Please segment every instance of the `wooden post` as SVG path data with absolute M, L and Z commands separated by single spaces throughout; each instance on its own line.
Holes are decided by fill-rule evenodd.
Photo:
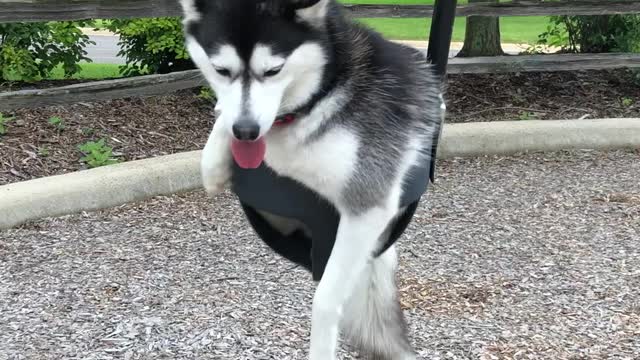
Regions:
M 429 37 L 429 41 L 427 53 L 427 61 L 434 65 L 436 74 L 441 77 L 441 82 L 445 82 L 452 35 L 455 19 L 457 0 L 436 0 L 434 6 L 434 12 Z M 443 124 L 441 123 L 434 133 L 431 156 L 432 165 L 430 169 L 429 176 L 431 182 L 435 182 L 435 163 L 437 155 L 438 144 L 442 134 Z
M 452 35 L 456 12 L 457 0 L 435 0 L 434 9 L 429 37 L 429 41 L 427 55 L 428 62 L 435 64 L 436 72 L 443 77 L 446 73 L 446 69 L 448 62 Z

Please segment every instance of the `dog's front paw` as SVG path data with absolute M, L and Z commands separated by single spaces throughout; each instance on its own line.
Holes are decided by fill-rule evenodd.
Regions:
M 331 352 L 320 354 L 312 352 L 309 356 L 309 360 L 335 360 L 339 359 L 336 357 L 336 355 Z
M 202 152 L 200 162 L 200 167 L 203 186 L 209 196 L 213 196 L 221 193 L 230 182 L 232 175 L 232 161 L 228 143 L 228 137 L 220 127 L 216 128 L 214 124 L 214 129 L 209 138 Z
M 220 176 L 220 173 L 212 176 L 203 176 L 203 185 L 206 192 L 209 196 L 214 196 L 224 191 L 224 190 L 228 185 L 230 180 L 230 176 Z
M 230 165 L 224 162 L 219 162 L 216 167 L 205 164 L 201 166 L 203 186 L 206 192 L 210 196 L 214 196 L 222 192 L 229 185 L 231 177 L 231 169 Z

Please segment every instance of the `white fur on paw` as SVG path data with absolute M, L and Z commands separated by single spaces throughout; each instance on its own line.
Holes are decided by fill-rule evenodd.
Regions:
M 226 166 L 220 166 L 216 168 L 202 168 L 202 176 L 203 186 L 208 195 L 213 196 L 218 194 L 222 192 L 228 185 L 230 181 L 231 177 L 231 169 Z
M 334 350 L 330 348 L 321 346 L 320 347 L 316 347 L 311 344 L 309 355 L 309 360 L 338 360 L 337 356 Z
M 329 353 L 329 354 L 324 355 L 315 354 L 311 354 L 309 358 L 311 360 L 337 360 L 337 358 L 335 354 L 333 354 Z

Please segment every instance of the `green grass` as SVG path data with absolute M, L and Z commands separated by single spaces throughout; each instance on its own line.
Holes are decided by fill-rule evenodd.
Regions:
M 431 23 L 431 18 L 364 18 L 359 20 L 378 31 L 388 38 L 402 40 L 426 40 Z M 540 34 L 546 30 L 549 21 L 548 17 L 539 16 L 535 17 L 501 17 L 500 20 L 502 42 L 525 43 L 534 44 Z M 343 3 L 358 4 L 387 4 L 410 5 L 432 5 L 435 0 L 339 0 Z M 452 41 L 463 41 L 465 29 L 465 17 L 458 17 L 455 24 Z M 93 25 L 97 28 L 104 28 L 107 20 L 95 19 Z M 459 0 L 458 4 L 466 4 L 467 0 Z
M 374 19 L 359 19 L 364 23 L 384 34 L 387 38 L 403 40 L 426 40 L 431 22 L 429 18 L 420 18 L 386 19 L 376 18 Z M 501 31 L 502 42 L 533 43 L 536 41 L 539 34 L 545 31 L 548 23 L 548 17 L 500 17 Z M 435 0 L 340 0 L 344 3 L 359 4 L 384 4 L 417 5 L 421 4 L 432 5 Z M 465 28 L 465 17 L 458 17 L 455 24 L 453 36 L 453 41 L 463 41 Z M 464 0 L 461 0 L 457 3 L 464 4 L 468 2 Z
M 400 19 L 382 18 L 365 18 L 359 20 L 383 34 L 386 38 L 402 40 L 426 40 L 431 24 L 431 19 L 425 18 L 404 18 Z M 540 16 L 538 17 L 504 17 L 500 18 L 501 38 L 503 42 L 526 43 L 534 43 L 540 34 L 546 30 L 549 18 Z M 452 41 L 463 41 L 466 25 L 464 18 L 458 16 L 455 23 Z
M 434 0 L 338 0 L 342 3 L 353 4 L 388 4 L 409 5 L 432 5 L 434 2 Z M 469 2 L 466 0 L 458 0 L 458 4 L 466 4 Z M 512 0 L 500 0 L 500 2 L 509 2 Z
M 381 4 L 404 5 L 433 5 L 435 0 L 338 0 L 339 2 L 347 4 L 378 4 L 383 5 Z M 468 4 L 468 0 L 458 0 L 458 5 L 464 4 Z M 510 2 L 513 0 L 499 0 L 499 2 Z
M 80 65 L 82 69 L 79 73 L 76 74 L 71 78 L 76 79 L 94 79 L 117 78 L 122 76 L 119 72 L 119 65 L 115 64 L 105 64 L 91 63 L 82 62 Z M 64 73 L 61 67 L 57 67 L 51 74 L 50 78 L 51 80 L 60 79 L 64 79 Z
M 82 62 L 80 65 L 83 70 L 71 77 L 74 79 L 99 80 L 109 78 L 117 78 L 122 76 L 119 72 L 119 65 L 113 64 L 99 64 Z M 50 76 L 43 80 L 59 80 L 64 79 L 64 73 L 60 65 L 51 72 Z M 9 80 L 17 81 L 22 80 L 16 76 L 9 76 Z
M 106 29 L 107 24 L 109 21 L 110 20 L 98 19 L 94 19 L 93 22 L 92 26 L 95 28 L 100 29 Z
M 359 20 L 371 27 L 382 33 L 388 38 L 402 40 L 426 40 L 431 21 L 429 18 L 367 18 Z M 538 17 L 500 17 L 502 42 L 528 43 L 534 43 L 537 39 L 538 35 L 545 31 L 548 23 L 548 17 L 536 16 Z M 433 0 L 429 1 L 421 0 L 351 0 L 344 2 L 355 3 L 409 4 L 431 4 Z M 462 41 L 464 38 L 465 24 L 465 18 L 458 17 L 455 24 L 453 36 L 453 41 Z M 106 20 L 97 19 L 93 25 L 97 28 L 103 29 Z
M 359 20 L 378 31 L 389 39 L 408 40 L 426 40 L 432 20 L 428 18 L 365 18 Z M 501 37 L 503 42 L 524 43 L 534 43 L 540 34 L 546 30 L 549 21 L 548 17 L 537 16 L 539 17 L 500 17 Z M 76 79 L 89 79 L 96 80 L 121 77 L 118 69 L 119 65 L 109 64 L 81 63 L 82 71 L 71 78 Z M 340 2 L 356 4 L 402 4 L 406 5 L 427 4 L 433 4 L 434 0 L 342 0 Z M 458 42 L 464 40 L 465 26 L 465 17 L 457 17 L 455 25 L 452 40 Z M 57 67 L 46 80 L 53 80 L 64 79 L 64 74 L 61 67 Z M 98 28 L 104 28 L 108 20 L 96 19 L 92 25 Z M 467 3 L 467 0 L 459 0 L 461 4 Z M 20 80 L 14 78 L 10 80 Z
M 353 4 L 382 4 L 415 5 L 432 5 L 434 2 L 434 0 L 338 0 L 342 3 Z M 461 0 L 457 3 L 464 4 L 468 2 L 464 0 Z

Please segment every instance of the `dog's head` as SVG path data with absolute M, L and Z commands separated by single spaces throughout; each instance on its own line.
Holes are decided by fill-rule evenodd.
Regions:
M 191 57 L 215 92 L 218 99 L 216 109 L 221 113 L 217 121 L 222 121 L 226 129 L 238 140 L 255 140 L 269 131 L 278 116 L 306 104 L 319 89 L 323 75 L 323 69 L 327 62 L 327 54 L 322 44 L 328 9 L 333 0 L 181 0 L 184 16 L 186 45 Z

